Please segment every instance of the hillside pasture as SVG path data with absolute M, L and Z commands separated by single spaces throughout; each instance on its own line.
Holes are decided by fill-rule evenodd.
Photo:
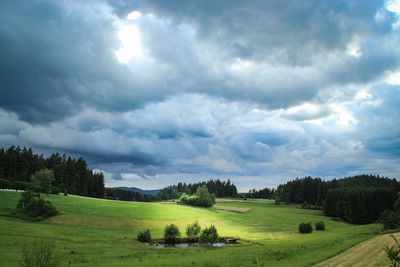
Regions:
M 272 201 L 253 200 L 226 200 L 218 199 L 215 207 L 207 209 L 174 204 L 127 202 L 106 200 L 72 196 L 50 195 L 46 197 L 60 210 L 60 215 L 38 222 L 26 222 L 9 216 L 11 209 L 16 206 L 20 193 L 10 192 L 0 192 L 0 266 L 19 266 L 21 259 L 21 250 L 24 240 L 38 238 L 54 239 L 56 244 L 56 254 L 59 258 L 61 266 L 231 266 L 308 266 L 322 261 L 374 236 L 381 228 L 379 224 L 361 225 L 352 225 L 323 216 L 321 211 L 301 209 L 293 205 L 275 205 Z M 239 237 L 242 241 L 237 245 L 228 245 L 222 248 L 173 248 L 157 249 L 148 244 L 139 243 L 135 240 L 138 231 L 149 228 L 153 238 L 161 239 L 165 225 L 173 223 L 179 226 L 183 236 L 187 224 L 196 220 L 204 227 L 214 224 L 221 236 Z M 303 235 L 298 233 L 297 227 L 300 222 L 314 222 L 324 220 L 327 231 L 315 231 L 311 234 Z M 231 212 L 236 209 L 247 212 Z

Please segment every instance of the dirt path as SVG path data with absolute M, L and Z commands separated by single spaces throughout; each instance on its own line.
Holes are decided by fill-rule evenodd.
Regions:
M 318 264 L 314 267 L 331 266 L 338 266 L 342 267 L 353 266 L 391 266 L 386 256 L 384 249 L 385 246 L 395 244 L 391 236 L 393 234 L 383 234 L 385 235 L 380 235 L 373 238 L 357 245 L 347 250 L 332 258 Z M 399 239 L 400 237 L 400 233 L 394 233 L 395 237 Z

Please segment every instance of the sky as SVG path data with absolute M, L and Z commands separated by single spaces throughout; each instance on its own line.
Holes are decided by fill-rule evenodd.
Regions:
M 240 191 L 256 188 L 272 187 L 297 177 L 311 176 L 329 179 L 359 174 L 377 174 L 400 179 L 400 1 L 353 1 L 349 0 L 315 1 L 222 0 L 218 1 L 154 1 L 2 0 L 0 4 L 0 146 L 6 148 L 12 145 L 32 147 L 35 152 L 47 155 L 56 152 L 85 157 L 91 169 L 105 173 L 106 186 L 134 186 L 145 189 L 159 188 L 179 182 L 194 182 L 212 178 L 229 179 L 235 183 Z

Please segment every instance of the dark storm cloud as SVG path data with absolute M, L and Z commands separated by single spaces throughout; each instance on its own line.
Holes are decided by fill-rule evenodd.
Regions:
M 115 110 L 124 110 L 140 106 L 149 95 L 154 95 L 149 99 L 157 99 L 153 92 L 142 90 L 147 87 L 148 83 L 135 80 L 126 67 L 118 63 L 113 52 L 119 45 L 116 32 L 115 18 L 110 7 L 98 2 L 58 1 L 1 1 L 0 12 L 2 27 L 0 27 L 0 38 L 2 45 L 0 52 L 0 72 L 1 94 L 0 105 L 4 108 L 14 111 L 25 120 L 40 123 L 57 120 L 78 112 L 84 106 L 94 106 L 100 109 Z
M 387 86 L 387 74 L 399 72 L 399 14 L 389 11 L 386 1 L 117 1 L 0 1 L 0 146 L 8 146 L 13 144 L 31 146 L 37 151 L 62 152 L 86 158 L 92 167 L 106 172 L 112 182 L 120 182 L 173 183 L 179 178 L 195 181 L 195 177 L 230 176 L 244 188 L 248 180 L 260 186 L 277 184 L 287 179 L 303 175 L 340 176 L 375 169 L 386 175 L 399 175 L 399 85 Z M 131 53 L 141 52 L 130 58 L 118 59 L 116 52 L 126 48 Z M 131 21 L 126 17 L 135 9 L 142 15 Z M 127 38 L 129 47 L 124 47 L 123 38 Z
M 363 83 L 379 77 L 387 70 L 398 64 L 397 51 L 390 48 L 390 40 L 384 39 L 391 31 L 392 17 L 383 22 L 376 22 L 374 18 L 379 11 L 383 12 L 383 3 L 379 1 L 323 2 L 308 1 L 285 3 L 278 1 L 164 1 L 110 2 L 92 1 L 83 3 L 78 1 L 2 1 L 0 37 L 2 48 L 0 52 L 0 79 L 2 96 L 0 105 L 4 108 L 15 112 L 25 120 L 40 123 L 56 120 L 76 113 L 86 106 L 113 111 L 127 110 L 143 106 L 150 101 L 156 101 L 181 92 L 200 92 L 223 97 L 259 102 L 271 108 L 288 107 L 313 98 L 322 90 L 338 84 Z M 113 52 L 120 46 L 117 36 L 118 24 L 134 8 L 152 16 L 144 16 L 138 23 L 150 61 L 133 63 L 130 67 L 119 64 Z M 364 38 L 361 42 L 363 57 L 356 59 L 346 57 L 344 52 L 349 42 L 358 35 Z M 388 42 L 386 51 L 381 50 L 381 42 Z M 336 53 L 340 56 L 331 57 L 329 53 Z

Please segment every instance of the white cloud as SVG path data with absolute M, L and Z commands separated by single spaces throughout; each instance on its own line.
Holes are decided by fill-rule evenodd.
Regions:
M 391 85 L 400 85 L 400 71 L 393 71 L 388 74 L 386 82 Z
M 136 10 L 132 11 L 132 12 L 128 14 L 126 18 L 129 20 L 135 20 L 141 17 L 142 15 L 143 14 L 139 11 Z
M 121 42 L 121 48 L 120 48 L 114 52 L 119 62 L 124 63 L 128 63 L 132 59 L 141 55 L 143 50 L 142 47 L 139 28 L 135 25 L 124 24 L 119 27 L 118 36 Z
M 360 58 L 362 56 L 362 52 L 361 48 L 360 43 L 358 40 L 354 40 L 348 44 L 347 47 L 346 53 L 351 56 L 356 58 Z

